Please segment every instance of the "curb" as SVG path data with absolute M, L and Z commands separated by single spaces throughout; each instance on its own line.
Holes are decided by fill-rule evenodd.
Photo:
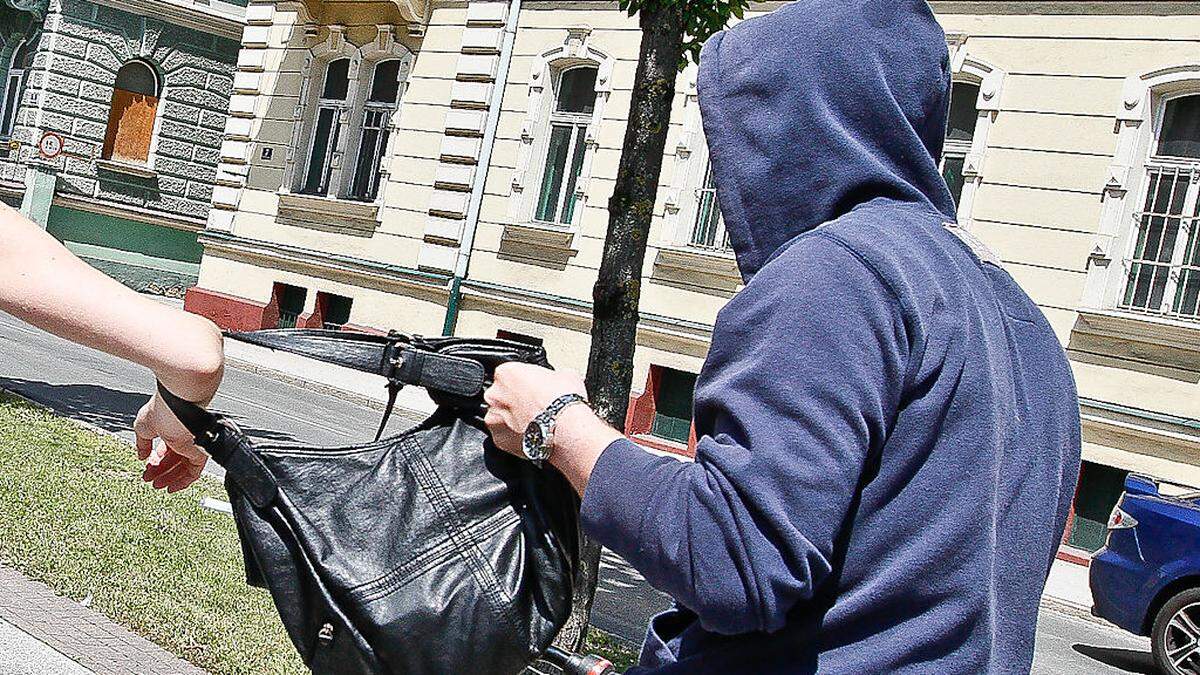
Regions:
M 1091 613 L 1091 608 L 1077 603 L 1047 595 L 1043 595 L 1039 604 L 1041 608 L 1047 609 L 1108 628 L 1123 630 L 1108 621 Z

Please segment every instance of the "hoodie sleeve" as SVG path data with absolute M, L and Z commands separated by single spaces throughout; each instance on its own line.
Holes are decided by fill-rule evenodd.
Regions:
M 897 410 L 904 383 L 910 345 L 895 295 L 862 259 L 828 234 L 804 236 L 768 265 L 722 311 L 715 326 L 712 346 L 696 392 L 697 460 L 693 463 L 652 455 L 624 438 L 604 450 L 590 477 L 582 505 L 583 525 L 590 535 L 625 558 L 654 585 L 697 614 L 704 629 L 722 634 L 780 630 L 794 605 L 811 599 L 831 571 L 839 540 L 852 516 L 869 458 L 878 454 Z

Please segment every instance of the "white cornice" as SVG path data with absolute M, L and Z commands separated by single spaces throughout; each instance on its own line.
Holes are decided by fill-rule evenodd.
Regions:
M 208 5 L 188 0 L 93 0 L 98 4 L 116 8 L 140 16 L 149 16 L 181 26 L 227 38 L 240 43 L 245 22 L 245 7 L 217 0 Z

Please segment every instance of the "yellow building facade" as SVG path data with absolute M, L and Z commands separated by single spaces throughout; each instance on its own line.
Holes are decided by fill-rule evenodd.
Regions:
M 249 4 L 211 214 L 200 240 L 205 250 L 198 283 L 186 305 L 230 328 L 327 325 L 428 334 L 500 335 L 545 343 L 556 365 L 584 370 L 588 350 L 591 290 L 599 264 L 639 48 L 638 25 L 611 2 L 583 0 L 370 1 L 313 0 Z M 959 200 L 960 221 L 989 245 L 1048 316 L 1073 362 L 1081 396 L 1086 460 L 1066 549 L 1096 549 L 1127 470 L 1200 489 L 1200 234 L 1200 7 L 1190 2 L 958 2 L 932 2 L 946 31 L 956 82 L 943 172 Z M 680 75 L 644 273 L 634 392 L 627 432 L 651 446 L 687 451 L 692 385 L 706 352 L 712 321 L 741 283 L 716 208 L 691 67 Z M 754 13 L 770 11 L 777 3 L 760 3 Z

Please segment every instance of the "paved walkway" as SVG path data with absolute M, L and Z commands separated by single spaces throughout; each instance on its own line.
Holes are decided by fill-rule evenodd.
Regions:
M 125 629 L 98 612 L 56 594 L 45 585 L 27 578 L 15 570 L 0 565 L 0 673 L 7 675 L 189 675 L 204 675 L 204 671 L 178 658 L 151 642 Z

